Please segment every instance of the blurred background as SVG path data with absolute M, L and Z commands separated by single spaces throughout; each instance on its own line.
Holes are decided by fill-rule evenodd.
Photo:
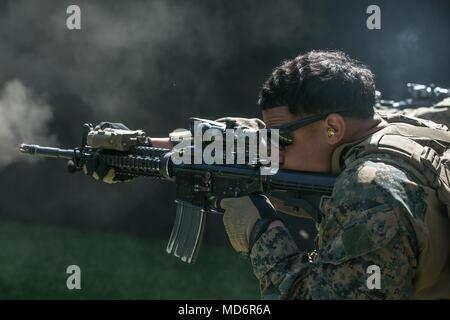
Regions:
M 271 72 L 281 61 L 313 49 L 341 49 L 368 65 L 376 75 L 377 87 L 386 98 L 405 98 L 407 82 L 430 83 L 445 87 L 450 87 L 449 1 L 364 1 L 245 0 L 181 1 L 60 1 L 2 0 L 0 7 L 0 298 L 97 298 L 204 299 L 225 298 L 248 299 L 259 297 L 258 286 L 248 261 L 235 255 L 226 238 L 220 217 L 211 217 L 207 222 L 204 245 L 196 265 L 187 265 L 164 253 L 175 215 L 174 185 L 142 178 L 130 183 L 110 186 L 95 181 L 80 174 L 69 175 L 63 161 L 49 160 L 34 161 L 18 154 L 17 145 L 22 142 L 67 147 L 80 145 L 83 122 L 119 121 L 134 129 L 142 129 L 152 136 L 164 136 L 175 128 L 187 128 L 190 116 L 213 119 L 225 116 L 260 117 L 256 104 L 259 88 Z M 303 250 L 311 249 L 314 232 L 310 222 L 297 220 L 293 232 Z M 69 291 L 66 287 L 66 266 L 78 264 L 82 271 L 82 291 Z M 72 3 L 81 7 L 81 30 L 68 30 L 66 9 Z M 368 30 L 366 7 L 376 3 L 381 9 L 381 30 Z M 298 237 L 300 224 L 303 238 Z

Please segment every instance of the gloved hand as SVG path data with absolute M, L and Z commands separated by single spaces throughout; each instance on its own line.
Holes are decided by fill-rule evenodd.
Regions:
M 83 165 L 82 169 L 85 174 L 91 176 L 95 179 L 110 184 L 120 182 L 126 182 L 131 181 L 133 177 L 128 175 L 116 174 L 115 169 L 106 165 L 94 158 L 95 159 L 90 159 Z M 121 123 L 106 122 L 102 122 L 95 126 L 94 130 L 102 130 L 106 128 L 109 128 L 125 130 L 130 130 L 128 127 Z
M 111 184 L 119 182 L 126 182 L 131 181 L 133 177 L 128 175 L 116 174 L 115 169 L 106 165 L 95 158 L 88 160 L 83 166 L 83 170 L 84 174 L 91 176 L 95 179 L 106 183 Z
M 223 217 L 224 226 L 231 244 L 236 251 L 242 254 L 248 255 L 252 249 L 253 245 L 266 230 L 269 225 L 274 221 L 281 220 L 276 211 L 266 196 L 259 194 L 236 198 L 228 198 L 221 200 L 220 204 L 221 208 L 225 210 Z

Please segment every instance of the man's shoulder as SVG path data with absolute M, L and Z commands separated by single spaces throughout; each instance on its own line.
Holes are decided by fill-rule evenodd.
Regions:
M 410 224 L 416 217 L 422 220 L 427 209 L 426 199 L 428 190 L 416 182 L 405 170 L 390 163 L 382 161 L 382 154 L 378 157 L 373 157 L 359 159 L 344 170 L 337 178 L 331 198 L 324 202 L 322 209 L 325 218 L 321 226 L 321 259 L 326 262 L 341 263 L 350 259 L 361 256 L 385 246 L 402 230 L 402 235 L 415 242 L 415 233 Z
M 401 167 L 400 159 L 398 159 L 398 163 L 396 164 L 396 159 L 392 156 L 379 153 L 380 154 L 369 154 L 369 155 L 358 159 L 348 165 L 337 178 L 337 181 L 346 184 L 350 185 L 354 184 L 358 186 L 378 184 L 386 184 L 384 185 L 394 184 L 400 180 L 409 180 L 413 181 L 414 179 L 405 169 Z
M 376 206 L 383 205 L 388 205 L 393 208 L 398 207 L 406 208 L 411 214 L 424 212 L 427 205 L 425 201 L 428 190 L 418 182 L 414 176 L 400 165 L 400 160 L 397 161 L 399 165 L 395 165 L 395 158 L 381 154 L 373 154 L 369 156 L 359 159 L 346 168 L 337 178 L 333 192 L 333 201 L 335 205 L 356 205 L 364 209 L 370 209 Z

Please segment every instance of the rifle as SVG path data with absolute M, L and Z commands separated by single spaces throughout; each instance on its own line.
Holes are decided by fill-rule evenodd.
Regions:
M 116 174 L 134 177 L 143 176 L 176 182 L 176 201 L 177 208 L 176 217 L 167 247 L 166 252 L 175 256 L 188 263 L 194 263 L 200 247 L 207 213 L 221 214 L 223 211 L 220 207 L 220 199 L 231 197 L 239 197 L 257 193 L 271 194 L 283 200 L 285 205 L 305 210 L 313 217 L 318 217 L 319 202 L 322 196 L 331 194 L 335 180 L 335 176 L 306 172 L 279 170 L 275 175 L 262 175 L 260 164 L 212 164 L 175 164 L 172 160 L 173 150 L 152 147 L 144 132 L 140 130 L 135 131 L 119 129 L 94 130 L 92 124 L 84 124 L 81 147 L 65 149 L 26 144 L 21 144 L 20 151 L 26 154 L 37 156 L 59 158 L 68 160 L 68 171 L 73 172 L 80 171 L 89 159 L 93 159 L 115 169 Z M 209 127 L 216 122 L 203 123 Z
M 450 97 L 450 89 L 438 87 L 433 84 L 427 85 L 420 84 L 414 83 L 407 83 L 407 88 L 409 97 L 403 100 L 395 101 L 397 100 L 390 100 L 382 99 L 382 94 L 378 90 L 376 93 L 376 107 L 378 108 L 385 107 L 395 109 L 403 109 L 410 108 L 425 107 L 430 106 L 436 103 L 445 98 Z

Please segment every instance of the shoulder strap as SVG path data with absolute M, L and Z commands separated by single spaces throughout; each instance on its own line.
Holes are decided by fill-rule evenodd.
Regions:
M 360 140 L 349 143 L 343 144 L 337 147 L 334 151 L 332 155 L 331 164 L 331 170 L 333 175 L 337 175 L 341 173 L 343 167 L 343 163 L 344 157 L 343 157 L 351 148 L 365 140 L 365 138 Z
M 447 215 L 450 219 L 450 132 L 445 130 L 419 127 L 401 124 L 391 124 L 391 125 L 373 134 L 362 141 L 356 143 L 343 145 L 336 149 L 332 159 L 333 169 L 333 174 L 339 174 L 344 166 L 348 167 L 364 157 L 371 155 L 370 160 L 389 164 L 401 168 L 417 179 L 419 183 L 430 187 L 436 190 L 438 197 L 447 207 Z M 442 148 L 439 152 L 427 145 L 433 140 L 443 142 Z
M 450 133 L 446 131 L 442 130 L 399 124 L 393 124 L 377 132 L 358 144 L 352 147 L 348 152 L 344 154 L 344 161 L 346 166 L 358 159 L 374 153 L 388 154 L 400 157 L 408 164 L 408 168 L 404 168 L 413 174 L 421 181 L 434 188 L 438 188 L 443 177 L 450 186 L 447 175 L 447 170 L 445 170 L 445 175 L 442 177 L 441 159 L 439 154 L 432 148 L 422 145 L 414 140 L 436 140 L 450 146 Z M 392 164 L 401 167 L 405 165 L 403 161 L 396 162 L 392 160 Z M 389 160 L 383 159 L 382 161 L 389 162 Z M 415 169 L 411 171 L 411 167 Z
M 415 126 L 403 123 L 393 123 L 385 128 L 375 133 L 374 135 L 399 135 L 404 137 L 408 137 L 414 139 L 421 139 L 434 140 L 448 144 L 450 144 L 450 134 L 447 130 L 431 128 L 427 127 Z

